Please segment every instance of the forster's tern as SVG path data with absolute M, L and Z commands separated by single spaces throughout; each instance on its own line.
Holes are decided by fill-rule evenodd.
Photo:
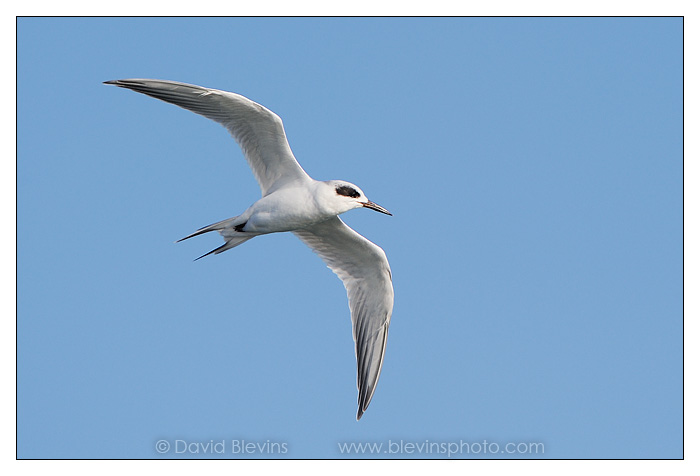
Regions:
M 111 80 L 104 83 L 132 90 L 176 105 L 218 122 L 230 132 L 241 148 L 262 190 L 262 197 L 240 215 L 202 228 L 179 241 L 212 231 L 218 231 L 226 241 L 223 245 L 202 256 L 221 253 L 257 236 L 270 233 L 291 231 L 323 259 L 328 266 L 343 282 L 347 291 L 351 313 L 357 363 L 358 408 L 357 415 L 358 421 L 369 405 L 375 390 L 383 362 L 394 297 L 390 268 L 384 251 L 346 225 L 337 215 L 353 209 L 363 207 L 391 215 L 387 210 L 369 200 L 357 186 L 341 180 L 317 181 L 308 176 L 296 160 L 287 141 L 282 121 L 274 112 L 238 94 L 171 81 L 146 79 Z

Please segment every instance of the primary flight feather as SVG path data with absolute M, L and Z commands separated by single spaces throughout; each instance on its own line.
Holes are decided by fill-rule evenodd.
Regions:
M 389 263 L 383 250 L 347 226 L 337 215 L 353 209 L 363 207 L 391 215 L 387 210 L 369 200 L 357 186 L 341 180 L 317 181 L 308 176 L 296 160 L 289 146 L 281 119 L 270 110 L 238 94 L 171 81 L 146 79 L 124 79 L 104 82 L 132 90 L 176 105 L 218 122 L 229 131 L 241 148 L 261 188 L 262 197 L 240 215 L 206 226 L 179 241 L 212 231 L 218 231 L 226 241 L 223 245 L 202 256 L 221 253 L 257 236 L 270 233 L 291 231 L 324 260 L 327 265 L 342 281 L 346 287 L 351 314 L 357 364 L 358 408 L 357 415 L 358 421 L 367 408 L 375 391 L 383 363 L 394 296 Z

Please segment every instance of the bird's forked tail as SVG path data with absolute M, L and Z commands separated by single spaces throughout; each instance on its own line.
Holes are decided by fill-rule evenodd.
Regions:
M 176 242 L 180 242 L 199 235 L 213 231 L 218 231 L 226 240 L 225 244 L 195 259 L 195 261 L 212 254 L 217 254 L 237 246 L 252 238 L 257 235 L 243 232 L 237 229 L 242 224 L 235 224 L 239 217 L 233 217 L 204 227 L 185 237 Z

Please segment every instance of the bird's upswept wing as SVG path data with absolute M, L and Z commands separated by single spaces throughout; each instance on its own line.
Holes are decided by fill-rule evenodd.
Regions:
M 240 146 L 261 188 L 263 196 L 294 182 L 311 180 L 296 160 L 289 146 L 281 119 L 275 113 L 243 96 L 233 93 L 173 81 L 146 79 L 109 80 L 104 83 L 132 90 L 171 103 L 215 121 L 226 127 Z
M 347 291 L 351 313 L 357 360 L 358 409 L 357 418 L 359 420 L 371 401 L 379 378 L 386 348 L 387 337 L 393 305 L 394 294 L 389 263 L 383 250 L 350 228 L 338 216 L 328 220 L 294 232 L 301 240 L 323 259 L 328 266 L 343 282 Z

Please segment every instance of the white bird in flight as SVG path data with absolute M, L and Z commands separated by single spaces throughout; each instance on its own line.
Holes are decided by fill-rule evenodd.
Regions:
M 108 80 L 104 83 L 132 90 L 176 105 L 218 122 L 228 130 L 241 148 L 261 188 L 262 197 L 240 215 L 204 227 L 178 241 L 212 231 L 218 231 L 226 241 L 223 245 L 200 257 L 223 252 L 257 236 L 271 233 L 291 231 L 324 260 L 327 265 L 343 282 L 346 288 L 350 307 L 357 362 L 358 408 L 357 415 L 358 421 L 368 407 L 377 385 L 383 363 L 394 298 L 390 267 L 384 251 L 346 225 L 337 215 L 353 209 L 363 207 L 391 215 L 387 210 L 368 199 L 359 187 L 341 180 L 319 181 L 310 178 L 296 160 L 289 146 L 281 120 L 275 113 L 243 96 L 234 93 L 171 81 L 147 79 Z

